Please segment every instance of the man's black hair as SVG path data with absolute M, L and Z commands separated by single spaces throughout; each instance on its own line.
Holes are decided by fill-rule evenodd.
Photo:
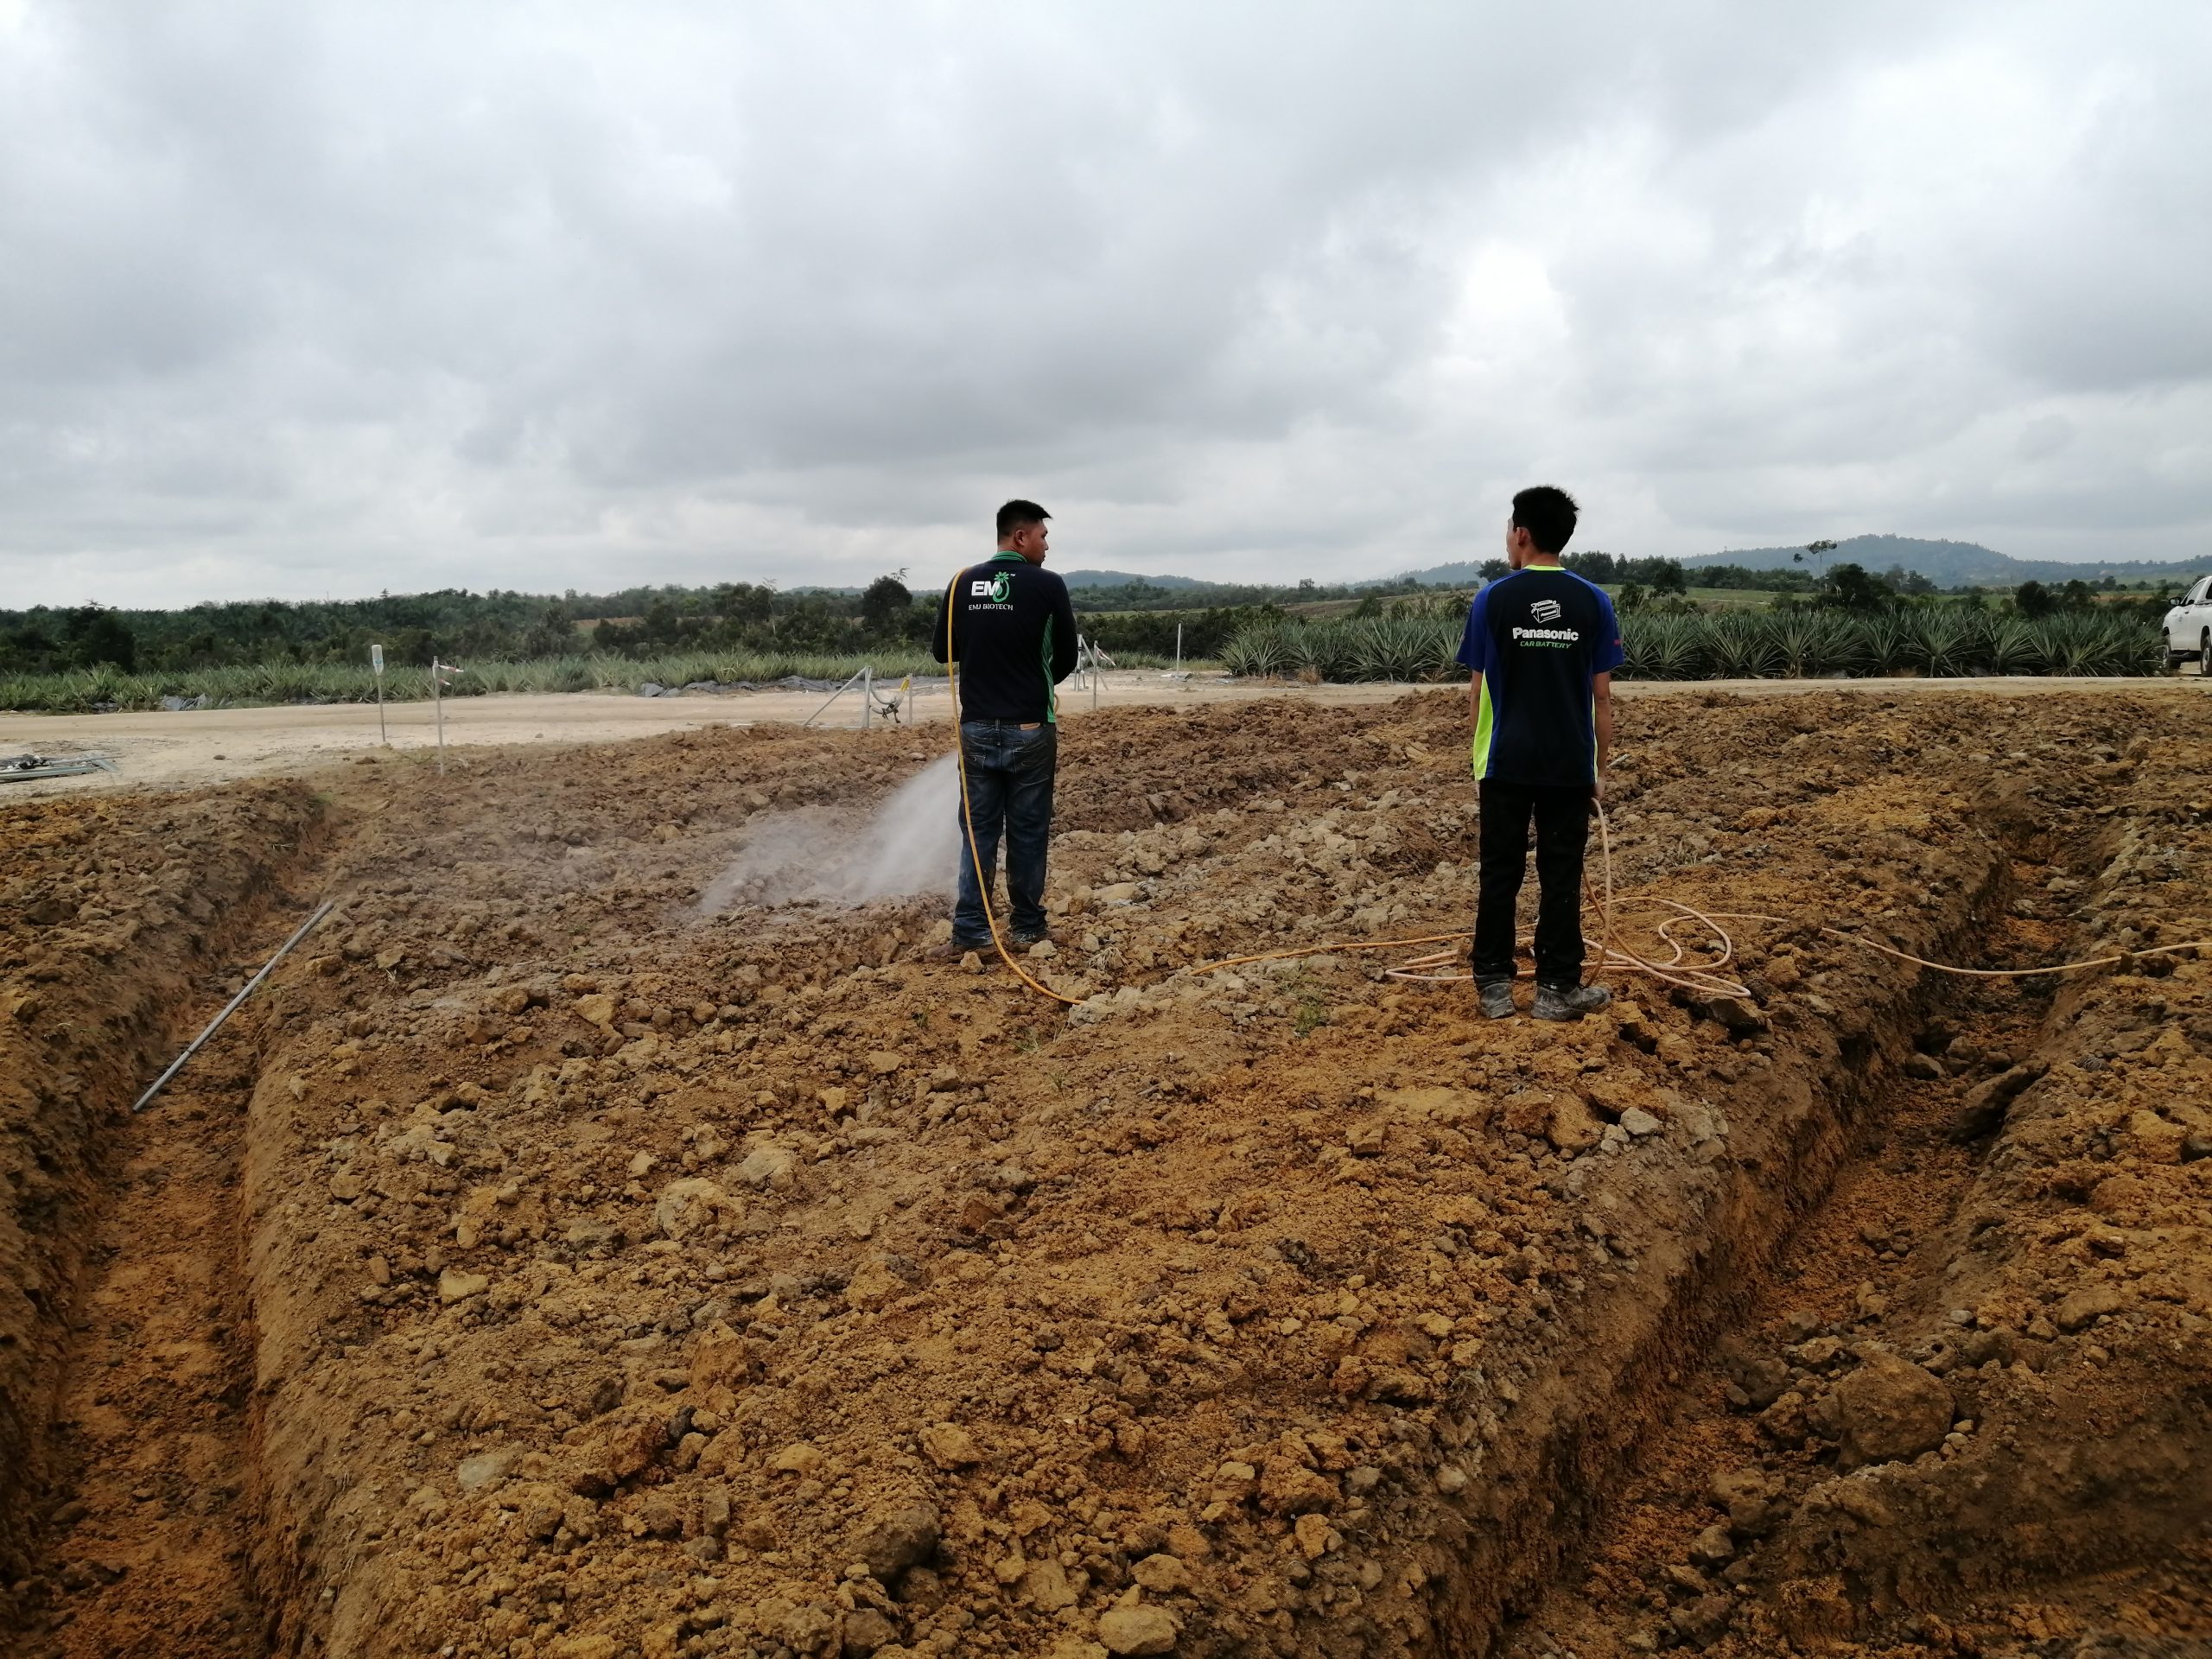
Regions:
M 1578 505 L 1566 492 L 1552 486 L 1537 486 L 1521 491 L 1513 497 L 1512 524 L 1528 531 L 1538 551 L 1554 555 L 1560 553 L 1573 536 L 1578 519 Z
M 996 517 L 996 537 L 1001 542 L 1018 529 L 1046 521 L 1052 516 L 1039 505 L 1028 500 L 1017 499 L 1006 503 L 998 510 Z

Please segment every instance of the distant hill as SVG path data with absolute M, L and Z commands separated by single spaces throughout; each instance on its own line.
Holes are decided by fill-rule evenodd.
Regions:
M 1444 564 L 1409 572 L 1388 579 L 1390 584 L 1414 582 L 1426 586 L 1470 587 L 1478 584 L 1482 578 L 1478 563 L 1471 561 Z M 1369 582 L 1361 586 L 1376 586 L 1384 584 Z
M 1164 588 L 1186 588 L 1216 585 L 1182 576 L 1170 575 L 1145 575 L 1106 570 L 1084 569 L 1063 573 L 1063 580 L 1071 590 L 1091 588 L 1141 585 Z
M 1925 576 L 1941 587 L 1978 586 L 2010 588 L 2031 579 L 2047 583 L 2071 580 L 2094 581 L 2107 575 L 2120 581 L 2178 579 L 2192 566 L 2167 561 L 2031 561 L 2018 559 L 1976 543 L 1879 535 L 1860 535 L 1840 541 L 1834 550 L 1816 559 L 1800 547 L 1777 547 L 1726 550 L 1683 559 L 1685 569 L 1707 565 L 1735 565 L 1753 569 L 1793 567 L 1813 572 L 1843 563 L 1854 563 L 1877 574 L 1897 565 Z

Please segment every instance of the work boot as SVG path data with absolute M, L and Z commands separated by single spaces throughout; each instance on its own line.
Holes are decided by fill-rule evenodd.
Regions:
M 1512 1018 L 1516 1012 L 1512 995 L 1510 978 L 1491 977 L 1477 980 L 1477 985 L 1482 1014 L 1491 1019 Z
M 1611 1000 L 1610 990 L 1600 985 L 1550 986 L 1538 983 L 1532 1013 L 1535 1019 L 1558 1021 L 1572 1021 L 1607 1006 Z

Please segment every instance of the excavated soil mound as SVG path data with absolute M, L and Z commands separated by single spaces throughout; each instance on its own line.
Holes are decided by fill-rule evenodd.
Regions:
M 1028 965 L 1080 1003 L 1064 1012 L 995 970 L 927 963 L 942 899 L 702 912 L 700 899 L 773 820 L 861 826 L 931 756 L 912 734 L 745 730 L 480 759 L 446 777 L 389 759 L 329 774 L 338 828 L 321 874 L 340 908 L 238 1026 L 253 1078 L 237 1222 L 253 1327 L 250 1446 L 261 1627 L 276 1651 L 472 1655 L 1486 1653 L 1814 1644 L 2184 1640 L 2208 1629 L 2187 1593 L 2145 1582 L 2119 1599 L 2066 1589 L 2098 1573 L 2196 1560 L 2207 1532 L 2206 963 L 2139 956 L 2000 1019 L 2020 1052 L 1936 1041 L 1942 991 L 1916 970 L 1818 930 L 1823 920 L 1910 952 L 1952 959 L 2202 937 L 2206 746 L 2177 735 L 2176 696 L 1687 698 L 1637 704 L 1611 794 L 1618 892 L 1794 920 L 1742 923 L 1744 996 L 1619 979 L 1615 1007 L 1578 1026 L 1481 1021 L 1465 988 L 1388 980 L 1389 953 L 1180 971 L 1203 960 L 1332 938 L 1413 936 L 1465 925 L 1473 888 L 1463 697 L 1441 692 L 1360 711 L 1281 705 L 1098 715 L 1066 730 L 1053 876 L 1058 942 Z M 1908 1241 L 1926 1281 L 1837 1306 L 1773 1352 L 1770 1291 L 1830 1190 L 1850 1191 L 1905 1077 L 1949 1090 L 1946 1214 Z M 22 1617 L 62 1651 L 103 1589 L 54 1522 Z M 1636 1480 L 1692 1431 L 1733 1442 L 1758 1514 Z M 2031 865 L 2048 900 L 2036 938 L 2008 934 Z M 1657 954 L 1656 910 L 1629 905 L 1624 937 Z M 1552 1583 L 1592 1617 L 1553 1613 Z

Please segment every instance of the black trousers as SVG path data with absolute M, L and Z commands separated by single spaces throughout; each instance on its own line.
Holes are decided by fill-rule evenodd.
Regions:
M 1583 868 L 1593 794 L 1589 787 L 1533 786 L 1486 779 L 1479 783 L 1479 887 L 1471 963 L 1477 979 L 1513 976 L 1516 901 L 1524 877 L 1529 827 L 1534 823 L 1540 900 L 1535 945 L 1537 981 L 1543 985 L 1572 988 L 1580 984 L 1585 947 L 1580 925 Z

